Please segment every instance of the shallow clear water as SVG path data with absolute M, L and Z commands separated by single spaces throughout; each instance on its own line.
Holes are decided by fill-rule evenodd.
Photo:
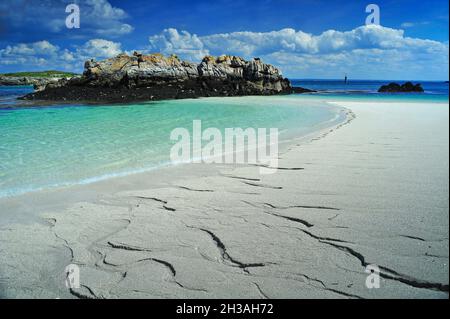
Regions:
M 97 106 L 77 105 L 56 105 L 49 107 L 22 107 L 15 98 L 32 91 L 32 87 L 0 87 L 0 197 L 56 186 L 90 182 L 114 176 L 149 170 L 170 164 L 170 150 L 175 142 L 169 140 L 172 129 L 181 127 L 192 130 L 192 120 L 202 120 L 202 128 L 215 127 L 223 131 L 227 127 L 254 128 L 279 128 L 281 140 L 303 135 L 322 127 L 326 123 L 336 120 L 336 109 L 323 102 L 333 100 L 448 102 L 448 84 L 441 82 L 422 82 L 426 92 L 422 94 L 378 94 L 376 89 L 390 81 L 351 81 L 346 86 L 342 81 L 292 80 L 293 85 L 321 90 L 314 94 L 266 97 L 212 98 L 205 99 L 153 102 L 128 105 Z
M 288 138 L 311 132 L 324 122 L 336 120 L 336 109 L 318 102 L 305 102 L 287 97 L 244 97 L 240 98 L 216 98 L 154 102 L 127 105 L 93 106 L 80 105 L 25 108 L 6 103 L 0 109 L 0 197 L 56 186 L 88 182 L 129 173 L 148 170 L 170 163 L 170 150 L 175 142 L 170 140 L 170 132 L 179 126 L 192 131 L 192 120 L 202 120 L 202 128 L 215 127 L 223 131 L 227 127 L 254 128 L 278 128 L 280 132 L 280 139 Z

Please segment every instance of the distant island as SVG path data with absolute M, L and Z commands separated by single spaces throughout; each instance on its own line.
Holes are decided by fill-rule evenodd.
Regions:
M 65 78 L 46 84 L 42 90 L 29 94 L 21 99 L 28 100 L 71 101 L 102 102 L 117 102 L 207 97 L 284 94 L 312 92 L 312 90 L 301 88 L 293 88 L 289 80 L 283 77 L 279 69 L 269 64 L 265 64 L 258 58 L 248 61 L 240 57 L 223 55 L 218 57 L 207 56 L 198 64 L 180 60 L 177 56 L 173 55 L 168 57 L 158 54 L 144 55 L 136 52 L 132 55 L 122 54 L 115 57 L 101 61 L 90 60 L 85 63 L 83 75 L 70 78 Z
M 422 84 L 414 84 L 410 82 L 407 82 L 401 85 L 397 83 L 389 83 L 391 84 L 381 86 L 379 90 L 377 91 L 380 93 L 412 93 L 410 92 L 422 93 L 425 91 L 424 90 L 421 85 Z
M 29 85 L 33 85 L 36 90 L 44 89 L 47 84 L 57 82 L 62 79 L 69 79 L 78 75 L 76 73 L 60 71 L 52 70 L 47 71 L 29 72 L 24 72 L 8 73 L 0 74 L 0 85 L 6 86 Z
M 60 71 L 52 70 L 48 70 L 46 71 L 42 71 L 24 72 L 6 73 L 0 74 L 0 77 L 8 78 L 23 77 L 44 78 L 63 78 L 77 76 L 78 74 L 71 72 Z

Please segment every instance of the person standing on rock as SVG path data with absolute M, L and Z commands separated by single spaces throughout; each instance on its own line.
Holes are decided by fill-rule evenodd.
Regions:
M 132 54 L 138 58 L 138 68 L 140 68 L 140 63 L 143 62 L 144 62 L 143 56 L 142 54 L 137 52 L 138 51 L 136 51 Z

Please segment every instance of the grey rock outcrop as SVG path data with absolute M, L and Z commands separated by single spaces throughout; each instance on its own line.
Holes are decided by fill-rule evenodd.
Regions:
M 282 76 L 281 72 L 273 66 L 264 63 L 258 58 L 248 61 L 236 56 L 205 57 L 199 64 L 183 61 L 174 55 L 167 57 L 160 54 L 143 55 L 136 52 L 132 55 L 121 54 L 116 57 L 100 61 L 90 60 L 85 63 L 83 76 L 70 79 L 63 79 L 47 84 L 44 90 L 27 95 L 23 99 L 62 100 L 109 101 L 140 100 L 153 100 L 210 96 L 269 95 L 273 94 L 292 93 L 292 88 L 290 82 Z

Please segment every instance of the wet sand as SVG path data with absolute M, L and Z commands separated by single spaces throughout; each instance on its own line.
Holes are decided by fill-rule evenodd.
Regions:
M 334 104 L 348 108 L 348 122 L 292 143 L 280 156 L 278 172 L 261 176 L 259 167 L 192 164 L 58 190 L 28 194 L 0 201 L 1 213 L 9 216 L 8 223 L 0 223 L 0 297 L 7 298 L 272 298 L 448 298 L 449 209 L 448 104 L 340 102 Z M 64 286 L 64 268 L 70 263 L 79 265 L 81 288 L 69 290 Z M 366 265 L 378 265 L 381 271 L 380 289 L 366 288 Z

